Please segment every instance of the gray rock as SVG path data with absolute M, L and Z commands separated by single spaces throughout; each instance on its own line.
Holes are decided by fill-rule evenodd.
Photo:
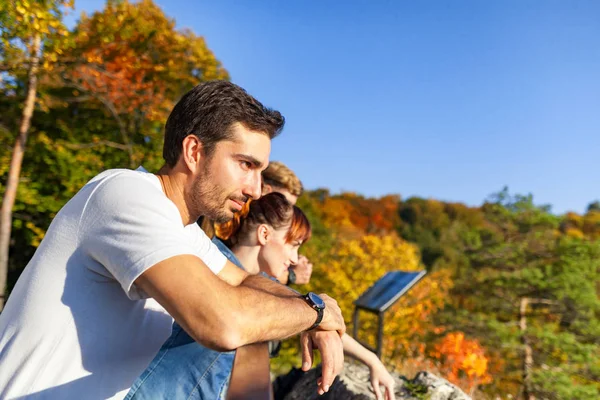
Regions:
M 320 366 L 305 373 L 295 368 L 287 374 L 277 378 L 274 383 L 275 393 L 275 400 L 368 400 L 375 399 L 369 380 L 369 371 L 367 367 L 361 364 L 346 362 L 342 373 L 335 381 L 327 394 L 318 397 L 316 382 L 321 373 Z M 396 380 L 395 395 L 397 400 L 472 400 L 463 391 L 446 380 L 428 372 L 423 371 L 418 373 L 415 378 L 410 380 L 392 373 Z
M 415 385 L 427 388 L 427 398 L 430 400 L 470 400 L 472 399 L 460 389 L 446 380 L 435 375 L 425 371 L 420 371 L 413 380 L 406 382 L 410 382 L 409 384 Z

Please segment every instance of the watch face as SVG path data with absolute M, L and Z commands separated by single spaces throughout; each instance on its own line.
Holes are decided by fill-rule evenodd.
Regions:
M 308 295 L 309 299 L 313 302 L 315 306 L 321 309 L 323 309 L 325 308 L 325 304 L 324 302 L 319 296 L 312 292 L 309 292 Z

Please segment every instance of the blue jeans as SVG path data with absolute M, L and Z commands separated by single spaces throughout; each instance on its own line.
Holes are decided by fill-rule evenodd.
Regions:
M 125 400 L 187 399 L 204 400 L 225 399 L 227 389 L 235 355 L 235 351 L 227 352 L 218 352 L 207 348 L 194 341 L 178 324 L 174 322 L 171 336 L 163 345 L 156 356 L 147 368 L 133 384 Z

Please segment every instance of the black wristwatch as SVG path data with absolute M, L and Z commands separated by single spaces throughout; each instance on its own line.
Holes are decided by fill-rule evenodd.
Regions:
M 305 301 L 317 312 L 317 318 L 315 322 L 308 330 L 316 328 L 322 321 L 325 307 L 324 301 L 316 294 L 312 292 L 310 292 L 303 296 L 302 296 Z

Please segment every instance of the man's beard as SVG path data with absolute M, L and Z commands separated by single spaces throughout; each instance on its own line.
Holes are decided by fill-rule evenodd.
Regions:
M 215 184 L 211 184 L 209 179 L 210 171 L 207 172 L 197 177 L 192 186 L 192 192 L 190 195 L 192 209 L 200 212 L 200 215 L 204 216 L 218 223 L 223 223 L 229 221 L 233 218 L 233 211 L 226 206 L 227 199 L 232 199 L 243 202 L 247 200 L 235 197 L 231 194 L 227 193 L 224 189 Z

